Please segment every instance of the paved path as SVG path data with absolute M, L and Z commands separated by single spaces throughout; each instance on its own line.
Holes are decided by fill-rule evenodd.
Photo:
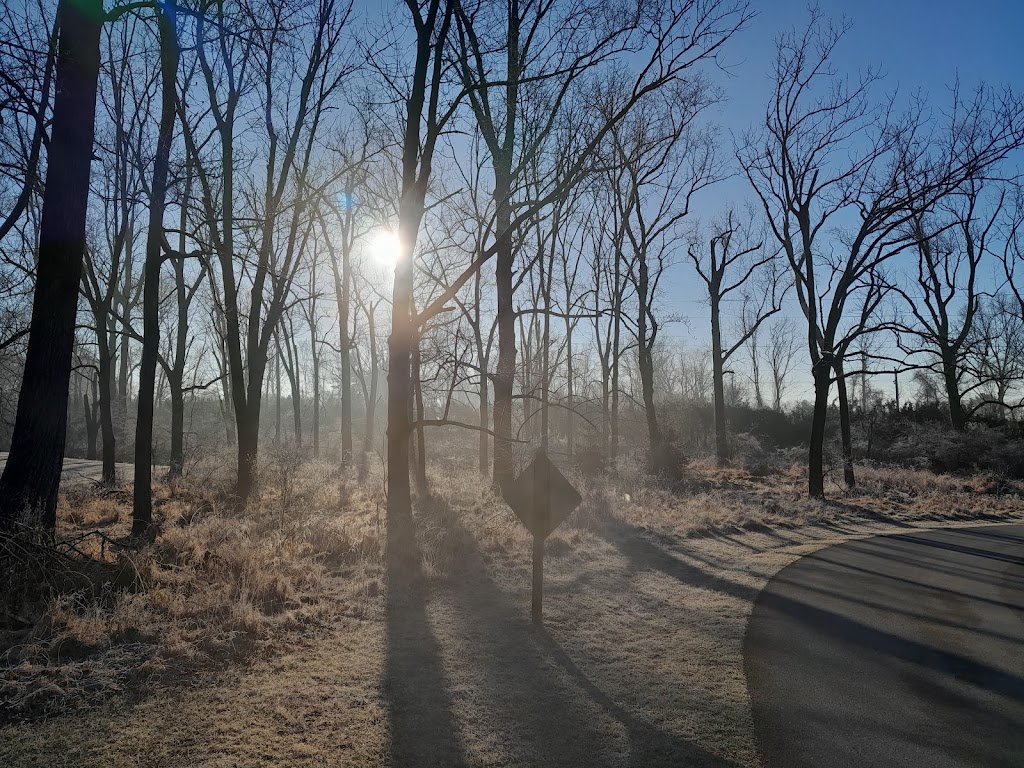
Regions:
M 780 572 L 758 597 L 746 635 L 744 653 L 758 745 L 765 768 L 919 766 L 923 768 L 1024 766 L 1024 525 L 908 533 L 845 543 L 805 557 Z
M 102 462 L 93 460 L 66 457 L 63 462 L 62 477 L 62 486 L 81 483 L 95 483 L 100 481 L 102 477 Z M 116 463 L 116 470 L 119 481 L 130 481 L 133 477 L 133 465 L 129 463 Z M 0 472 L 5 467 L 7 458 L 7 452 L 0 452 Z

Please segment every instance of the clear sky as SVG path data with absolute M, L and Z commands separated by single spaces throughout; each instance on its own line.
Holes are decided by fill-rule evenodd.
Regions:
M 878 95 L 897 88 L 905 94 L 920 89 L 937 104 L 948 103 L 948 87 L 958 75 L 964 88 L 972 88 L 979 80 L 1024 89 L 1024 0 L 859 0 L 820 0 L 819 6 L 827 18 L 845 17 L 853 24 L 833 58 L 838 70 L 853 74 L 870 66 L 881 67 L 886 76 Z M 771 87 L 770 73 L 775 53 L 775 39 L 781 31 L 806 25 L 809 3 L 805 0 L 753 0 L 758 15 L 732 43 L 725 54 L 731 76 L 719 78 L 727 98 L 714 119 L 726 130 L 739 134 L 762 119 Z M 687 263 L 679 263 L 666 287 L 665 308 L 688 319 L 685 325 L 671 327 L 667 333 L 695 346 L 707 346 L 709 335 L 705 309 Z M 746 181 L 738 179 L 724 183 L 694 202 L 694 213 L 701 218 L 711 218 L 728 202 L 749 197 Z M 811 394 L 805 351 L 801 352 L 799 383 L 788 396 L 798 400 Z M 794 302 L 783 313 L 800 323 L 804 321 Z

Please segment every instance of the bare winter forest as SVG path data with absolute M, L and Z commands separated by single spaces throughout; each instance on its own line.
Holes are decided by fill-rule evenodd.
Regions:
M 0 450 L 5 461 L 0 479 L 0 764 L 7 765 L 436 765 L 771 765 L 756 735 L 742 659 L 745 627 L 760 589 L 785 565 L 828 544 L 879 532 L 1024 518 L 1024 89 L 1021 67 L 977 82 L 955 73 L 939 87 L 889 76 L 883 55 L 849 44 L 860 22 L 829 2 L 773 18 L 774 3 L 745 0 L 4 0 L 0 28 Z M 538 547 L 547 560 L 544 630 L 530 623 L 530 536 L 509 507 L 518 475 L 542 451 L 583 497 L 578 509 Z M 757 32 L 769 63 L 752 74 L 741 65 Z

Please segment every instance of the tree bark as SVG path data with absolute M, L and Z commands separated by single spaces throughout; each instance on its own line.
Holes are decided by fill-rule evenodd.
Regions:
M 370 385 L 365 404 L 365 425 L 359 461 L 358 474 L 360 481 L 365 481 L 368 468 L 368 457 L 373 447 L 376 409 L 379 381 L 379 371 L 375 319 L 375 307 L 370 303 L 367 313 L 370 365 Z
M 170 452 L 168 478 L 177 478 L 182 476 L 184 465 L 184 394 L 178 384 L 172 383 L 170 388 L 171 412 Z
M 236 423 L 237 445 L 238 477 L 236 489 L 236 502 L 240 507 L 244 507 L 251 495 L 255 487 L 258 450 L 259 414 L 259 399 L 255 403 L 247 405 L 240 414 L 236 405 Z
M 671 466 L 658 421 L 654 395 L 654 365 L 652 352 L 657 327 L 651 328 L 648 321 L 650 282 L 646 253 L 640 253 L 638 260 L 638 272 L 637 289 L 638 309 L 637 324 L 638 364 L 649 439 L 652 470 L 656 472 L 674 472 L 677 468 Z
M 99 381 L 98 398 L 101 438 L 101 483 L 105 486 L 113 486 L 116 482 L 116 435 L 113 416 L 113 365 L 110 346 L 110 340 L 115 337 L 104 328 L 97 331 Z M 101 305 L 100 310 L 96 315 L 96 324 L 108 322 L 106 305 Z
M 86 427 L 87 441 L 87 448 L 86 459 L 95 461 L 97 453 L 97 442 L 99 427 L 98 420 L 94 404 L 90 402 L 87 391 L 83 396 L 84 415 Z
M 567 410 L 566 415 L 567 420 L 566 428 L 567 454 L 569 458 L 573 458 L 575 449 L 574 396 L 574 368 L 572 339 L 573 325 L 570 319 L 567 301 L 567 309 L 565 322 L 566 330 L 566 384 L 567 388 L 566 403 Z
M 495 252 L 498 356 L 495 370 L 493 416 L 494 425 L 493 470 L 493 482 L 504 493 L 510 486 L 513 479 L 512 423 L 513 403 L 513 392 L 517 354 L 516 343 L 515 313 L 513 305 L 513 284 L 514 251 L 511 227 L 512 212 L 511 199 L 511 154 L 506 158 L 503 153 L 494 153 L 494 157 L 497 247 Z
M 274 360 L 275 364 L 275 423 L 274 440 L 275 444 L 279 444 L 281 439 L 282 398 L 281 391 L 280 349 L 279 343 Z
M 351 353 L 352 342 L 349 329 L 351 320 L 351 283 L 350 250 L 347 246 L 343 248 L 341 270 L 341 289 L 337 299 L 339 316 L 341 383 L 341 454 L 342 466 L 346 468 L 351 466 L 353 458 L 352 397 L 352 376 Z
M 615 279 L 614 288 L 615 294 L 613 298 L 612 339 L 610 382 L 610 440 L 609 457 L 613 462 L 618 459 L 619 436 L 619 361 L 621 338 L 621 319 L 623 286 L 622 285 L 621 268 L 622 258 L 616 258 L 614 271 Z
M 418 424 L 415 430 L 415 439 L 416 443 L 414 476 L 417 494 L 421 497 L 426 497 L 428 493 L 428 486 L 426 474 L 426 454 L 424 429 L 422 424 Z M 425 418 L 422 391 L 421 376 L 421 357 L 419 344 L 415 343 L 412 350 L 412 379 L 414 395 L 413 402 L 415 410 L 414 421 L 421 422 Z
M 808 491 L 810 496 L 816 498 L 824 498 L 824 442 L 830 384 L 832 369 L 832 359 L 828 356 L 823 356 L 812 368 L 815 395 L 809 444 L 808 475 Z
M 159 306 L 165 203 L 169 160 L 174 128 L 176 107 L 175 96 L 178 55 L 173 4 L 166 3 L 157 5 L 161 66 L 161 109 L 149 204 L 149 217 L 144 272 L 143 297 L 143 339 L 140 365 L 134 461 L 133 519 L 132 536 L 149 536 L 152 523 L 152 487 L 154 391 L 160 344 Z
M 320 455 L 320 359 L 314 329 L 311 327 L 311 343 L 313 386 L 313 405 L 312 426 L 313 458 L 318 459 Z
M 962 398 L 959 388 L 956 361 L 949 355 L 944 354 L 942 362 L 944 387 L 946 392 L 951 425 L 954 430 L 962 432 L 966 430 L 968 418 L 962 404 Z
M 716 460 L 719 467 L 727 466 L 730 460 L 726 416 L 726 409 L 724 385 L 724 363 L 723 356 L 719 298 L 717 290 L 713 290 L 711 302 L 712 350 L 715 434 L 716 440 Z
M 410 432 L 409 413 L 413 395 L 411 376 L 411 352 L 414 341 L 414 329 L 411 316 L 413 272 L 412 258 L 413 254 L 412 244 L 418 230 L 420 217 L 411 201 L 403 200 L 404 215 L 400 215 L 399 234 L 402 252 L 395 271 L 392 301 L 392 324 L 389 342 L 388 376 L 387 477 L 387 558 L 392 567 L 411 566 L 415 553 L 411 504 L 410 463 Z
M 55 528 L 57 499 L 66 437 L 69 388 L 76 316 L 84 250 L 90 170 L 94 137 L 100 34 L 104 8 L 99 0 L 61 0 L 58 9 L 60 32 L 56 70 L 56 88 L 39 234 L 39 249 L 30 332 L 9 457 L 0 482 L 0 525 L 9 525 L 27 510 L 46 528 Z
M 838 357 L 832 366 L 836 376 L 839 406 L 842 449 L 844 472 L 844 480 L 848 488 L 852 489 L 856 487 L 855 471 L 853 461 L 852 430 L 848 394 L 842 360 Z

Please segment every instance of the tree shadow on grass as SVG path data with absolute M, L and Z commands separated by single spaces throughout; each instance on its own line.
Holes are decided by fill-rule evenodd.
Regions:
M 599 521 L 599 530 L 607 541 L 613 545 L 629 562 L 630 570 L 655 569 L 679 581 L 696 587 L 714 590 L 752 603 L 757 597 L 759 590 L 722 577 L 676 557 L 644 536 L 641 530 L 626 522 L 611 516 L 607 516 Z
M 650 723 L 636 717 L 606 694 L 580 670 L 569 654 L 548 632 L 541 630 L 538 634 L 539 640 L 547 652 L 588 696 L 625 727 L 629 744 L 629 767 L 634 768 L 689 766 L 715 768 L 730 768 L 734 764 L 708 752 L 696 745 L 656 727 Z
M 881 523 L 899 528 L 910 529 L 916 527 L 896 517 L 868 507 L 850 502 L 834 499 L 827 499 L 823 502 L 827 508 L 838 510 L 855 518 Z
M 386 656 L 382 687 L 389 719 L 390 741 L 389 765 L 395 768 L 430 767 L 447 768 L 467 765 L 455 721 L 439 644 L 433 633 L 427 617 L 427 591 L 418 567 L 389 558 L 386 606 Z
M 529 620 L 529 593 L 505 589 L 493 579 L 471 534 L 456 521 L 448 519 L 449 535 L 466 544 L 457 572 L 431 592 L 429 618 L 440 634 L 436 640 L 430 632 L 398 633 L 396 624 L 427 624 L 426 613 L 409 605 L 389 617 L 389 673 L 392 678 L 388 694 L 393 720 L 393 765 L 442 765 L 441 741 L 457 745 L 458 732 L 464 735 L 463 747 L 452 751 L 445 765 L 475 764 L 580 768 L 607 765 L 665 768 L 672 766 L 729 768 L 732 764 L 640 718 L 585 674 L 571 650 Z M 619 676 L 631 686 L 630 697 L 643 697 L 645 682 L 631 677 L 640 667 Z M 429 646 L 402 653 L 401 645 L 426 639 Z M 399 684 L 394 678 L 406 674 L 419 675 L 418 681 Z M 427 670 L 409 667 L 400 660 L 412 657 Z M 448 674 L 441 674 L 439 656 L 446 658 Z M 449 691 L 443 694 L 423 690 L 424 686 Z M 430 706 L 431 713 L 417 712 Z

